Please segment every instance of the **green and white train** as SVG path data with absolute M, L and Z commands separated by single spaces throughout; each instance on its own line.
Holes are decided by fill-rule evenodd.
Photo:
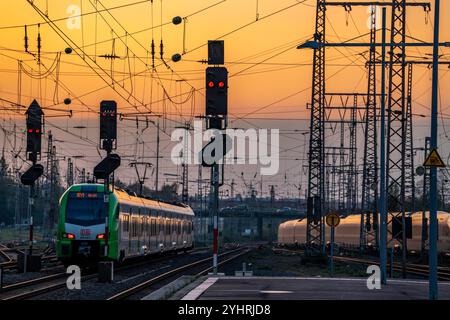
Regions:
M 187 250 L 193 247 L 193 221 L 194 215 L 193 211 L 189 206 L 182 204 L 172 204 L 131 195 L 122 189 L 110 189 L 110 193 L 105 193 L 105 186 L 101 184 L 78 184 L 72 186 L 62 195 L 59 205 L 59 218 L 57 238 L 57 257 L 65 264 L 79 263 L 85 261 L 95 262 L 101 260 L 110 260 L 120 262 L 128 258 L 169 251 Z M 107 252 L 105 252 L 105 241 L 107 241 Z

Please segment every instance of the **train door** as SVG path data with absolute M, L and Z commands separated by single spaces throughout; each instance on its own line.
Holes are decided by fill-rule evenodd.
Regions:
M 183 241 L 182 224 L 182 220 L 180 219 L 178 219 L 177 224 L 177 247 L 179 248 L 183 247 Z
M 187 247 L 187 222 L 185 218 L 182 222 L 182 239 L 183 247 Z
M 164 222 L 165 227 L 164 234 L 164 243 L 165 247 L 170 248 L 171 246 L 171 225 L 170 226 L 171 221 L 169 217 L 167 215 Z
M 120 249 L 124 251 L 125 255 L 129 255 L 130 247 L 130 215 L 125 213 L 122 213 L 121 218 L 121 224 L 122 230 L 121 234 Z
M 138 237 L 137 235 L 138 219 L 136 215 L 132 215 L 131 220 L 132 218 L 131 233 L 132 238 L 131 245 L 132 249 L 131 250 L 134 255 L 137 254 L 138 250 Z
M 136 225 L 136 237 L 137 241 L 136 246 L 136 250 L 137 254 L 140 254 L 141 252 L 141 220 L 140 209 L 137 209 L 137 215 L 135 219 Z
M 172 248 L 176 247 L 177 242 L 176 244 L 177 225 L 177 220 L 174 215 L 171 220 L 171 246 Z
M 158 222 L 158 245 L 160 250 L 164 249 L 165 245 L 165 227 L 166 229 L 165 222 L 165 218 L 163 210 L 162 212 L 161 210 L 159 215 Z
M 180 221 L 176 218 L 175 218 L 171 221 L 173 221 L 173 237 L 172 246 L 174 247 L 178 247 L 179 243 L 178 242 L 178 221 Z
M 189 242 L 189 247 L 191 247 L 193 246 L 194 238 L 194 232 L 193 217 L 191 217 L 189 223 L 188 229 L 188 233 L 189 237 L 188 236 Z
M 150 252 L 150 218 L 148 214 L 149 213 L 146 209 L 145 223 L 145 227 L 144 231 L 145 237 L 145 245 L 148 253 L 149 250 Z
M 151 247 L 153 251 L 157 250 L 157 245 L 158 247 L 157 241 L 158 243 L 157 238 L 157 218 L 156 216 L 152 216 L 151 223 Z

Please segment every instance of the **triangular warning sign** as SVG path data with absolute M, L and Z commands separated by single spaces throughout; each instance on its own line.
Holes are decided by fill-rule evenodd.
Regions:
M 446 166 L 443 161 L 436 149 L 432 149 L 430 153 L 426 159 L 423 164 L 424 167 L 446 167 Z

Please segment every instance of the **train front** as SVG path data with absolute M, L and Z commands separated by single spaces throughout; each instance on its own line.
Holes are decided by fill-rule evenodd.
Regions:
M 111 209 L 117 209 L 116 199 L 113 193 L 108 194 L 104 193 L 104 186 L 100 184 L 81 184 L 72 186 L 61 196 L 59 207 L 59 218 L 57 240 L 57 256 L 64 264 L 81 263 L 89 263 L 112 257 L 112 253 L 111 246 L 114 249 L 117 240 L 110 228 L 113 225 L 110 212 L 115 212 Z M 105 252 L 105 240 L 108 241 L 108 253 Z M 108 222 L 108 228 L 106 228 L 106 222 Z

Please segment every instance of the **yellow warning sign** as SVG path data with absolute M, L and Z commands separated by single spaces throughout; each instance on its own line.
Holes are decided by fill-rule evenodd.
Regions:
M 328 226 L 332 227 L 336 227 L 338 226 L 340 222 L 340 218 L 339 215 L 335 214 L 336 213 L 331 213 L 326 216 L 326 222 Z
M 436 149 L 432 149 L 430 153 L 426 159 L 423 164 L 424 167 L 446 167 L 446 166 Z

